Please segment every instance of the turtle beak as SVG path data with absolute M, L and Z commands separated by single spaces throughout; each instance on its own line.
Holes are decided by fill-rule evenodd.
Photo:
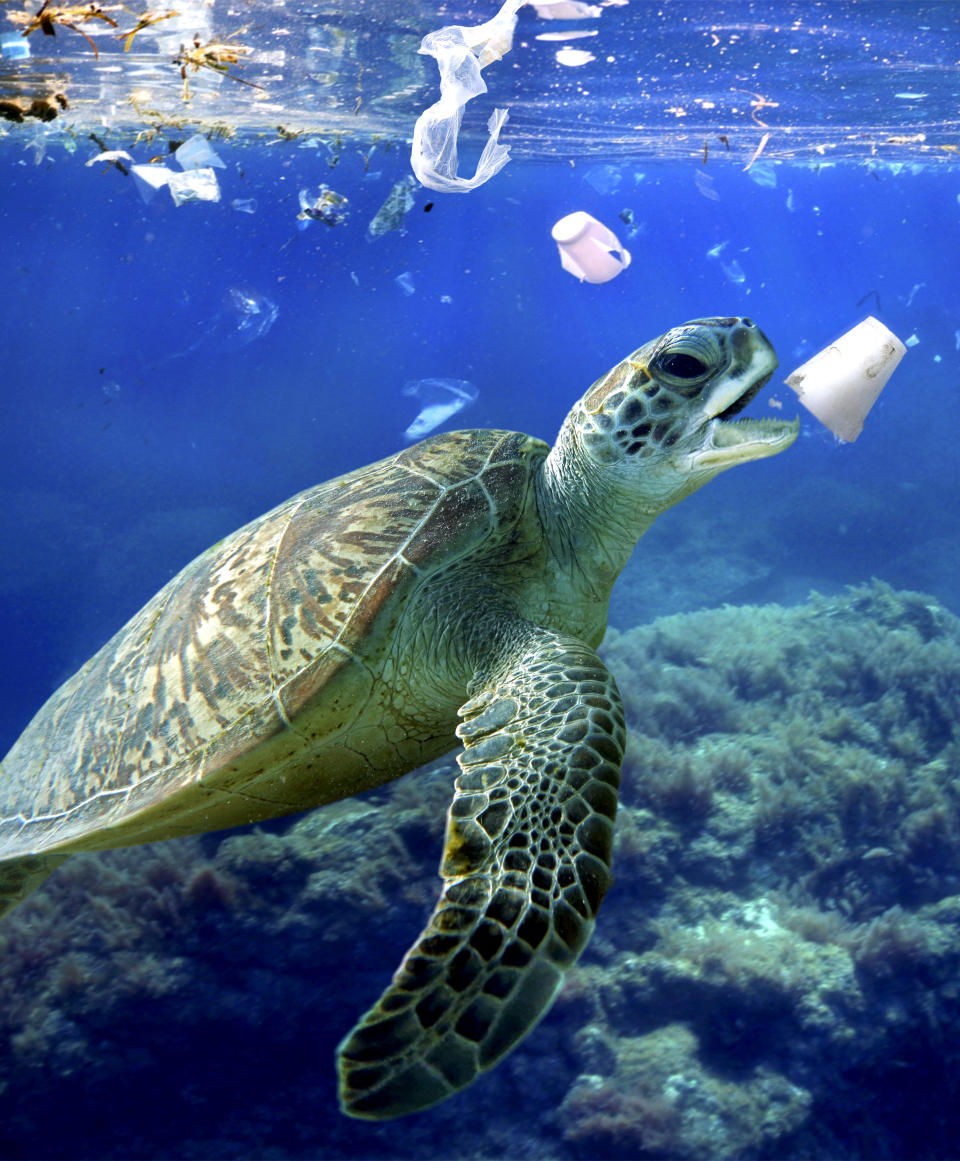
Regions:
M 790 421 L 768 418 L 735 418 L 757 395 L 770 379 L 778 364 L 774 349 L 758 327 L 746 320 L 738 320 L 729 337 L 732 364 L 706 401 L 706 437 L 702 448 L 694 455 L 698 466 L 715 472 L 737 464 L 778 454 L 794 443 L 799 429 L 799 418 Z

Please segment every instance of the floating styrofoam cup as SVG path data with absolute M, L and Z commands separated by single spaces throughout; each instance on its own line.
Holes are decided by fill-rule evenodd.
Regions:
M 629 253 L 620 243 L 611 230 L 585 211 L 577 211 L 567 215 L 556 222 L 550 233 L 558 246 L 561 263 L 563 268 L 582 281 L 599 284 L 609 281 L 629 266 L 631 258 Z
M 906 350 L 905 345 L 886 327 L 871 315 L 787 376 L 786 382 L 797 394 L 801 403 L 822 423 L 843 441 L 854 442 L 862 431 L 864 418 L 877 399 Z

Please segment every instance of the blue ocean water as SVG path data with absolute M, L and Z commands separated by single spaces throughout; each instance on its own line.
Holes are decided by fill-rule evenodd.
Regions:
M 960 616 L 960 463 L 955 446 L 960 420 L 960 172 L 956 106 L 928 150 L 890 145 L 891 128 L 877 135 L 878 148 L 789 155 L 789 126 L 762 106 L 731 149 L 727 134 L 707 131 L 686 150 L 593 148 L 590 122 L 572 118 L 563 148 L 519 150 L 500 175 L 466 195 L 418 189 L 399 227 L 369 241 L 366 228 L 394 185 L 409 173 L 408 139 L 333 132 L 214 136 L 221 201 L 175 206 L 164 191 L 147 205 L 129 175 L 108 162 L 85 165 L 101 148 L 86 133 L 11 124 L 0 142 L 0 279 L 7 295 L 0 328 L 4 416 L 0 480 L 0 753 L 7 750 L 46 698 L 196 553 L 295 492 L 399 450 L 422 403 L 404 387 L 421 379 L 467 381 L 477 397 L 440 426 L 513 428 L 551 440 L 571 405 L 593 381 L 640 344 L 687 319 L 744 314 L 755 320 L 778 350 L 781 368 L 747 414 L 801 417 L 801 437 L 785 455 L 728 472 L 663 519 L 640 544 L 612 606 L 611 622 L 623 631 L 665 615 L 732 603 L 801 603 L 812 588 L 828 595 L 872 578 L 926 593 Z M 782 380 L 789 371 L 870 313 L 911 345 L 855 444 L 842 444 L 800 406 Z M 632 255 L 630 268 L 604 286 L 580 283 L 561 268 L 549 228 L 572 210 L 586 210 L 615 230 Z M 97 132 L 144 164 L 195 130 L 167 124 L 148 142 L 119 125 Z M 336 225 L 299 219 L 302 190 L 314 195 L 324 184 L 348 200 L 348 216 Z M 888 4 L 876 10 L 908 39 L 917 23 L 954 6 Z M 320 1134 L 274 1140 L 264 1131 L 259 1156 L 323 1156 Z M 478 6 L 444 6 L 406 31 L 415 41 L 436 24 L 490 15 Z M 604 13 L 638 43 L 651 5 Z M 75 1156 L 113 1155 L 111 1129 L 103 1125 L 77 1145 Z M 163 1156 L 171 1140 L 124 1113 L 138 1127 L 141 1156 Z M 240 1156 L 257 1134 L 224 1130 L 222 1155 Z M 930 36 L 954 65 L 958 50 L 954 22 Z M 334 1155 L 365 1156 L 373 1146 L 359 1129 Z M 908 131 L 910 99 L 877 89 Z M 701 31 L 718 20 L 701 6 L 676 6 Z M 769 18 L 745 3 L 727 8 L 730 24 Z M 763 91 L 776 95 L 772 31 Z M 635 83 L 613 63 L 603 83 Z M 851 22 L 868 21 L 872 8 L 850 5 Z M 17 1156 L 30 1156 L 28 1133 L 18 1136 Z M 804 125 L 820 117 L 813 93 Z M 825 34 L 826 58 L 839 42 Z

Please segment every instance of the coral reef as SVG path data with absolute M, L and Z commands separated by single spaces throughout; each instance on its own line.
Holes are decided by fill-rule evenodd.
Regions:
M 431 909 L 453 767 L 449 758 L 381 790 L 267 827 L 70 860 L 0 928 L 0 1154 L 6 1157 L 174 1157 L 596 1158 L 876 1158 L 950 1156 L 959 1130 L 960 980 L 960 623 L 931 598 L 875 583 L 788 609 L 766 606 L 697 611 L 610 634 L 603 650 L 623 691 L 630 730 L 615 860 L 616 882 L 601 911 L 596 934 L 547 1019 L 518 1051 L 456 1099 L 395 1125 L 355 1124 L 335 1112 L 333 1055 L 337 1042 L 380 990 Z

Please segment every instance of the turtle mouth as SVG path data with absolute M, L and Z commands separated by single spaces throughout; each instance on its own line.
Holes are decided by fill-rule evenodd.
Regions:
M 725 467 L 734 464 L 777 454 L 791 445 L 799 432 L 799 417 L 789 420 L 766 418 L 735 418 L 757 395 L 772 377 L 772 371 L 758 379 L 729 405 L 709 420 L 706 445 L 698 458 L 705 464 Z
M 724 422 L 731 419 L 748 406 L 760 391 L 769 381 L 772 375 L 772 371 L 759 379 L 749 387 L 725 409 L 717 414 L 714 418 Z

